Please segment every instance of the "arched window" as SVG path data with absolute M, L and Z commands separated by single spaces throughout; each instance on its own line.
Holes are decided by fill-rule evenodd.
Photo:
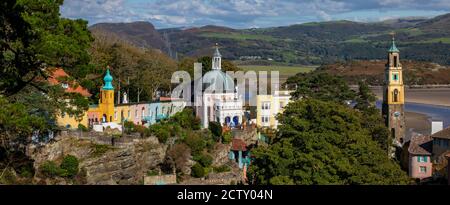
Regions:
M 393 102 L 398 102 L 398 95 L 399 93 L 397 89 L 395 89 L 393 93 Z

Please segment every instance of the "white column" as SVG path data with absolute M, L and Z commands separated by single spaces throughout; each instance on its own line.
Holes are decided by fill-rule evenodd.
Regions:
M 206 97 L 207 96 L 203 95 L 203 126 L 204 128 L 208 128 L 208 115 L 207 111 L 208 112 L 207 108 Z

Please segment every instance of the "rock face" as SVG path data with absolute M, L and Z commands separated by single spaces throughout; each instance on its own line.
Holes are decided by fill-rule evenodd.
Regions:
M 215 166 L 221 166 L 225 164 L 230 161 L 229 158 L 228 154 L 229 154 L 231 146 L 231 144 L 226 145 L 224 144 L 217 143 L 214 148 L 214 150 L 212 153 L 213 161 L 212 165 Z
M 102 184 L 106 185 L 127 184 L 142 184 L 144 176 L 148 170 L 153 169 L 163 162 L 166 152 L 167 146 L 159 143 L 156 137 L 151 137 L 144 139 L 135 139 L 123 146 L 117 147 L 107 146 L 103 146 L 103 150 L 99 152 L 98 144 L 95 143 L 95 140 L 81 139 L 69 136 L 57 137 L 56 141 L 46 145 L 38 149 L 30 149 L 29 154 L 35 161 L 34 165 L 36 169 L 45 161 L 50 160 L 56 161 L 61 160 L 64 156 L 69 154 L 77 157 L 80 162 L 79 169 L 85 171 L 86 184 Z

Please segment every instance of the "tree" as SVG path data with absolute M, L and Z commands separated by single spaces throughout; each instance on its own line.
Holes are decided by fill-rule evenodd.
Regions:
M 6 155 L 0 162 L 8 165 L 16 162 L 13 153 L 25 153 L 25 148 L 31 141 L 32 136 L 41 137 L 54 127 L 56 115 L 62 112 L 80 119 L 88 107 L 88 101 L 79 94 L 65 92 L 60 85 L 50 85 L 47 80 L 56 67 L 63 67 L 74 79 L 65 79 L 71 86 L 76 78 L 86 74 L 90 57 L 87 49 L 93 40 L 87 28 L 87 22 L 83 20 L 72 20 L 59 17 L 59 9 L 63 2 L 62 0 L 47 1 L 25 0 L 7 0 L 0 3 L 0 16 L 1 20 L 0 27 L 0 105 L 0 152 L 5 151 Z
M 365 81 L 359 81 L 359 89 L 356 98 L 356 103 L 354 108 L 362 112 L 362 119 L 363 117 L 362 126 L 368 129 L 373 140 L 377 141 L 383 149 L 384 149 L 387 153 L 390 145 L 390 138 L 389 129 L 384 125 L 384 121 L 375 105 L 376 97 L 371 91 L 368 85 Z
M 0 64 L 3 69 L 0 70 L 0 93 L 6 96 L 10 96 L 16 94 L 27 86 L 32 86 L 41 91 L 45 92 L 47 91 L 36 83 L 38 79 L 45 79 L 49 76 L 44 70 L 53 66 L 61 66 L 70 71 L 80 69 L 89 62 L 89 56 L 87 49 L 92 39 L 87 28 L 87 22 L 82 20 L 70 20 L 59 17 L 59 8 L 62 4 L 64 0 L 46 1 L 24 0 L 8 0 L 1 3 L 1 11 L 0 37 L 1 41 L 0 48 L 2 55 L 0 55 Z
M 347 106 L 334 102 L 328 102 L 312 99 L 298 100 L 289 104 L 282 115 L 277 116 L 280 123 L 278 134 L 268 147 L 258 147 L 251 152 L 255 158 L 249 171 L 249 178 L 253 184 L 404 184 L 408 183 L 408 178 L 405 172 L 400 169 L 399 165 L 392 161 L 371 137 L 368 130 L 362 126 L 362 120 L 361 113 Z
M 375 106 L 376 97 L 375 96 L 371 91 L 368 85 L 365 81 L 360 81 L 358 82 L 359 88 L 355 101 L 356 101 L 355 108 L 366 114 L 371 114 L 378 113 L 377 109 Z
M 211 132 L 215 140 L 215 141 L 219 141 L 222 137 L 222 127 L 220 123 L 219 122 L 215 122 L 211 121 L 213 122 L 209 122 L 209 129 Z
M 290 87 L 296 86 L 297 88 L 295 92 L 293 93 L 293 97 L 297 99 L 302 98 L 311 98 L 318 99 L 326 101 L 331 101 L 338 102 L 343 104 L 348 100 L 353 100 L 355 96 L 354 92 L 341 77 L 331 75 L 327 73 L 319 72 L 314 72 L 310 73 L 299 73 L 294 76 L 287 78 L 286 84 L 292 86 Z

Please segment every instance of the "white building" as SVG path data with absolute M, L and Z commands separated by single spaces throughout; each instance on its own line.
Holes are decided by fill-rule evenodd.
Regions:
M 202 127 L 204 128 L 208 128 L 208 123 L 212 121 L 219 122 L 222 126 L 225 125 L 231 127 L 235 127 L 241 125 L 244 113 L 243 110 L 243 102 L 242 97 L 237 94 L 237 86 L 235 89 L 233 78 L 221 70 L 221 55 L 217 46 L 216 47 L 212 60 L 212 70 L 208 72 L 202 77 L 201 81 L 197 81 L 196 83 L 202 82 L 202 92 L 194 94 L 196 98 L 197 102 L 202 102 L 196 108 L 196 114 L 201 119 Z

